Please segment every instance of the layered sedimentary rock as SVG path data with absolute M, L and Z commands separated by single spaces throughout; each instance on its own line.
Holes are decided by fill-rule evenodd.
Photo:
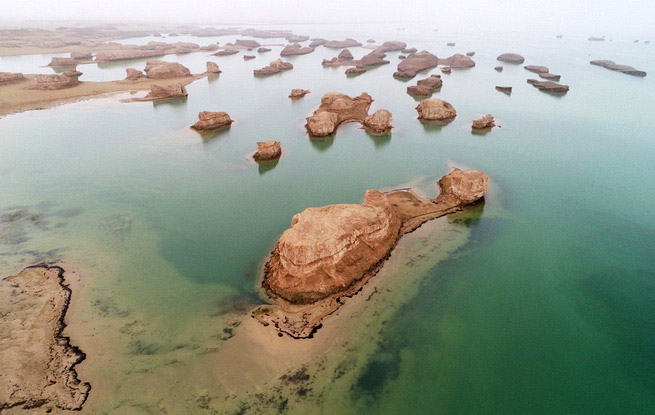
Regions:
M 310 53 L 314 51 L 314 48 L 308 47 L 300 47 L 296 45 L 288 45 L 281 51 L 280 56 L 286 57 L 285 56 L 301 55 Z
M 149 79 L 162 79 L 191 76 L 191 73 L 189 69 L 181 64 L 176 62 L 168 62 L 157 60 L 147 60 L 144 71 Z
M 290 94 L 289 97 L 290 98 L 301 98 L 305 96 L 307 94 L 311 92 L 310 90 L 300 89 L 293 89 Z
M 432 75 L 429 77 L 418 81 L 416 86 L 407 87 L 407 94 L 414 96 L 431 96 L 434 91 L 442 87 L 443 83 L 440 75 Z
M 545 73 L 549 73 L 549 68 L 544 66 L 534 65 L 528 65 L 523 67 L 525 68 L 525 69 L 532 72 L 539 74 Z
M 497 60 L 504 62 L 518 64 L 524 63 L 525 59 L 524 57 L 519 54 L 513 53 L 505 53 L 497 57 Z
M 219 49 L 219 45 L 215 43 L 213 43 L 208 45 L 200 47 L 199 51 L 212 51 L 210 52 L 216 51 Z
M 439 59 L 434 55 L 428 52 L 424 51 L 422 52 L 414 53 L 408 56 L 408 57 L 398 64 L 397 71 L 392 75 L 397 78 L 414 78 L 418 72 L 436 67 L 439 65 Z
M 245 60 L 251 60 L 256 58 L 256 56 L 252 55 L 244 55 L 243 58 Z
M 322 318 L 336 311 L 343 303 L 343 298 L 354 295 L 382 266 L 403 234 L 413 231 L 427 221 L 461 210 L 465 207 L 482 199 L 489 186 L 489 177 L 481 171 L 456 169 L 438 181 L 441 192 L 438 197 L 432 200 L 422 198 L 409 190 L 401 190 L 384 194 L 376 190 L 367 190 L 362 204 L 340 204 L 309 208 L 293 217 L 290 228 L 282 233 L 264 269 L 263 288 L 277 302 L 275 306 L 265 305 L 253 311 L 252 316 L 265 325 L 274 327 L 281 332 L 297 338 L 307 338 L 320 326 Z
M 67 76 L 71 78 L 79 78 L 83 73 L 79 71 L 75 68 L 73 68 L 64 72 L 63 75 Z
M 76 59 L 64 57 L 53 57 L 48 65 L 49 66 L 55 66 L 53 67 L 62 66 L 77 66 L 79 63 Z
M 150 93 L 142 100 L 162 100 L 167 99 L 184 97 L 189 96 L 184 85 L 180 84 L 167 86 L 163 86 L 152 84 Z
M 500 86 L 496 86 L 495 89 L 500 92 L 502 92 L 509 95 L 512 93 L 512 87 Z
M 259 162 L 276 160 L 280 158 L 282 152 L 280 142 L 276 141 L 266 141 L 264 142 L 257 142 L 258 149 L 253 156 L 254 160 Z
M 7 83 L 11 82 L 18 81 L 25 79 L 22 73 L 21 73 L 0 72 L 0 83 Z
M 319 137 L 332 134 L 340 124 L 354 121 L 362 123 L 368 115 L 368 111 L 373 100 L 367 93 L 363 93 L 359 96 L 354 98 L 344 94 L 332 92 L 326 94 L 322 97 L 321 104 L 312 116 L 308 117 L 306 126 L 311 135 Z
M 226 112 L 213 112 L 203 111 L 198 114 L 199 121 L 198 121 L 189 128 L 197 130 L 211 130 L 225 127 L 230 126 L 233 121 L 230 117 Z
M 493 116 L 489 114 L 487 114 L 479 119 L 472 122 L 472 128 L 475 130 L 481 130 L 490 129 L 494 127 L 495 125 L 495 121 Z
M 239 53 L 239 50 L 237 49 L 224 49 L 213 54 L 213 56 L 226 56 L 233 55 Z
M 263 68 L 254 70 L 253 72 L 255 76 L 265 76 L 275 74 L 285 70 L 293 69 L 293 64 L 286 62 L 281 59 L 273 61 L 267 66 Z
M 439 59 L 439 65 L 445 65 L 451 68 L 458 69 L 471 68 L 476 65 L 474 61 L 469 57 L 464 55 L 457 54 L 445 59 Z
M 127 67 L 126 72 L 127 75 L 125 79 L 128 80 L 137 80 L 141 78 L 145 77 L 145 74 L 141 71 L 134 68 L 128 68 Z
M 550 81 L 540 81 L 532 79 L 528 79 L 528 83 L 532 84 L 533 86 L 541 91 L 546 92 L 561 94 L 563 94 L 569 91 L 569 86 Z
M 385 60 L 386 54 L 382 49 L 377 48 L 358 60 L 353 59 L 348 57 L 348 54 L 340 55 L 329 60 L 322 60 L 322 66 L 368 66 L 386 64 L 390 61 Z
M 75 60 L 90 60 L 94 57 L 93 56 L 92 52 L 71 52 L 69 57 Z
M 425 99 L 427 100 L 422 100 L 416 108 L 420 120 L 447 122 L 452 121 L 457 115 L 456 111 L 452 105 L 445 101 L 437 99 Z
M 341 41 L 333 40 L 324 42 L 322 46 L 329 48 L 335 48 L 339 49 L 342 48 L 355 47 L 362 46 L 362 44 L 355 40 L 351 38 L 349 38 L 343 41 Z
M 216 62 L 207 61 L 206 64 L 206 72 L 209 73 L 221 73 L 221 71 L 218 64 L 214 63 Z
M 363 119 L 362 123 L 365 128 L 377 134 L 384 134 L 390 132 L 393 127 L 393 119 L 392 115 L 387 109 L 381 109 Z
M 360 66 L 353 67 L 349 68 L 345 71 L 346 76 L 351 77 L 360 75 L 366 72 L 367 71 L 365 67 L 360 65 Z
M 54 90 L 72 87 L 78 85 L 80 82 L 77 80 L 64 75 L 50 74 L 37 74 L 36 77 L 36 84 L 33 89 L 46 90 Z
M 85 358 L 85 354 L 79 349 L 71 344 L 71 340 L 62 334 L 65 327 L 65 315 L 70 304 L 71 291 L 64 278 L 63 268 L 40 265 L 27 268 L 18 274 L 0 281 L 0 359 L 2 365 L 0 377 L 0 411 L 10 413 L 14 410 L 38 408 L 44 412 L 58 413 L 63 410 L 81 410 L 91 388 L 89 384 L 78 379 L 75 366 Z
M 593 65 L 600 66 L 605 68 L 611 70 L 627 74 L 635 76 L 644 77 L 648 74 L 644 71 L 638 70 L 630 66 L 617 64 L 613 61 L 609 60 L 596 60 L 589 62 Z

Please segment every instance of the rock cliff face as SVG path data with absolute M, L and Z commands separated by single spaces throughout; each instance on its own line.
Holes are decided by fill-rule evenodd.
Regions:
M 127 77 L 126 75 L 126 80 L 137 80 L 144 77 L 145 75 L 143 72 L 134 68 L 128 68 L 126 69 Z
M 600 66 L 605 68 L 611 70 L 627 74 L 635 76 L 644 77 L 648 74 L 644 71 L 638 70 L 630 66 L 617 64 L 613 61 L 609 60 L 596 60 L 589 62 L 593 65 Z
M 365 128 L 377 134 L 384 134 L 390 132 L 393 127 L 393 119 L 392 115 L 389 111 L 385 109 L 381 109 L 370 115 L 365 118 L 362 123 Z
M 521 64 L 524 63 L 525 59 L 524 57 L 518 54 L 514 53 L 505 53 L 497 57 L 497 60 L 504 62 L 517 64 Z
M 368 115 L 368 111 L 373 100 L 367 93 L 362 93 L 360 96 L 353 98 L 347 95 L 338 93 L 327 93 L 322 98 L 320 107 L 316 110 L 312 116 L 308 117 L 306 126 L 312 136 L 319 137 L 332 134 L 340 124 L 354 121 L 362 123 Z
M 523 67 L 525 68 L 525 69 L 532 72 L 539 74 L 545 73 L 549 73 L 549 68 L 544 66 L 534 65 L 528 65 Z
M 294 304 L 309 304 L 349 288 L 386 257 L 398 239 L 401 223 L 400 219 L 389 202 L 383 194 L 375 190 L 367 190 L 362 205 L 350 204 L 333 205 L 315 208 L 309 208 L 293 217 L 290 228 L 282 234 L 266 267 L 264 283 L 265 288 L 272 294 Z
M 10 82 L 19 81 L 25 79 L 22 73 L 21 73 L 0 72 L 0 83 L 4 83 L 4 82 L 8 83 Z
M 436 67 L 439 65 L 439 59 L 434 55 L 428 52 L 422 51 L 424 52 L 413 53 L 399 63 L 397 69 L 393 76 L 397 78 L 414 78 L 418 72 Z
M 153 84 L 149 93 L 143 100 L 162 100 L 167 99 L 184 97 L 189 96 L 184 85 L 161 86 Z
M 536 88 L 543 92 L 546 92 L 560 94 L 566 94 L 569 90 L 569 86 L 550 81 L 540 81 L 533 79 L 528 79 L 527 82 L 531 84 Z
M 453 120 L 457 115 L 456 111 L 451 104 L 445 101 L 437 99 L 425 99 L 427 100 L 422 100 L 416 108 L 420 120 L 448 122 Z
M 192 125 L 190 128 L 197 130 L 209 130 L 216 129 L 224 127 L 231 125 L 233 121 L 227 113 L 223 112 L 211 112 L 205 111 L 198 114 L 199 121 Z
M 190 70 L 184 66 L 176 62 L 168 62 L 157 60 L 148 60 L 144 71 L 149 79 L 161 79 L 192 76 Z
M 79 62 L 76 59 L 64 57 L 53 57 L 48 65 L 49 66 L 55 67 L 62 66 L 77 66 Z
M 36 77 L 36 84 L 33 89 L 46 90 L 54 90 L 66 88 L 73 87 L 81 83 L 77 80 L 64 75 L 48 74 L 37 74 Z
M 411 86 L 407 87 L 407 94 L 414 96 L 431 96 L 434 91 L 442 87 L 443 82 L 440 75 L 432 75 L 429 77 L 418 81 L 416 86 Z
M 208 73 L 212 73 L 216 74 L 217 73 L 221 73 L 221 71 L 218 64 L 214 63 L 216 62 L 207 61 L 206 64 L 206 72 Z
M 257 142 L 258 151 L 253 155 L 254 160 L 258 162 L 269 161 L 276 160 L 280 158 L 282 152 L 280 142 L 276 141 L 267 141 L 263 142 Z

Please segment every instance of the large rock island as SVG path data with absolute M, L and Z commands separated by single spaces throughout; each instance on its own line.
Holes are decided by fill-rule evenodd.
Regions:
M 321 104 L 318 109 L 314 111 L 313 115 L 307 118 L 306 128 L 311 135 L 315 137 L 322 137 L 330 135 L 335 132 L 339 125 L 351 122 L 357 122 L 361 123 L 363 127 L 375 133 L 380 134 L 388 133 L 392 127 L 392 116 L 390 112 L 386 110 L 380 110 L 371 115 L 367 114 L 373 101 L 372 97 L 365 92 L 354 98 L 344 94 L 332 92 L 324 95 L 321 100 Z
M 280 331 L 296 338 L 307 338 L 320 326 L 322 318 L 334 312 L 342 303 L 341 298 L 354 295 L 368 279 L 376 274 L 390 254 L 401 236 L 414 230 L 427 221 L 457 211 L 481 199 L 488 188 L 489 177 L 481 171 L 456 169 L 439 180 L 440 196 L 431 200 L 423 198 L 410 190 L 399 190 L 384 194 L 376 190 L 367 190 L 362 204 L 339 204 L 307 209 L 293 217 L 290 228 L 281 235 L 264 269 L 262 285 L 267 294 L 276 301 L 277 306 L 262 306 L 253 311 L 252 315 L 265 325 L 272 325 Z

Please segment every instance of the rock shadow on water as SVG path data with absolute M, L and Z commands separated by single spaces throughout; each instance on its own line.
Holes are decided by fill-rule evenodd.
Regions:
M 310 142 L 314 148 L 320 152 L 323 152 L 329 149 L 333 145 L 335 136 L 334 134 L 323 137 L 309 137 Z
M 207 144 L 223 135 L 227 134 L 230 130 L 230 125 L 216 129 L 208 130 L 196 130 L 196 133 L 201 137 L 203 144 Z
M 166 106 L 181 107 L 186 105 L 188 97 L 175 97 L 177 98 L 160 99 L 152 101 L 153 107 L 153 108 L 157 109 L 157 107 L 162 106 Z
M 472 128 L 471 131 L 471 135 L 478 136 L 485 136 L 492 131 L 492 127 L 487 127 L 489 128 L 480 129 Z
M 453 120 L 443 121 L 434 121 L 420 120 L 425 132 L 440 132 L 445 126 L 449 125 L 452 121 Z
M 274 169 L 278 165 L 279 161 L 279 159 L 274 160 L 258 162 L 258 169 L 259 175 L 262 175 Z
M 471 205 L 470 205 L 465 209 L 447 216 L 448 223 L 459 225 L 462 225 L 468 228 L 471 228 L 478 224 L 483 216 L 485 204 L 485 199 L 483 198 Z
M 364 130 L 373 143 L 376 149 L 380 149 L 388 146 L 391 141 L 392 136 L 391 132 L 383 134 L 375 134 L 367 130 Z

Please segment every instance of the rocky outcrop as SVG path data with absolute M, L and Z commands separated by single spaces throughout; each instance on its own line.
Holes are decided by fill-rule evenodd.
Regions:
M 354 58 L 352 54 L 349 49 L 346 48 L 341 51 L 337 57 L 340 60 L 353 60 Z
M 256 58 L 256 56 L 252 55 L 244 55 L 243 58 L 245 60 L 251 60 Z
M 472 122 L 472 128 L 475 130 L 485 130 L 493 128 L 495 125 L 495 121 L 493 116 L 489 114 L 487 114 L 479 119 Z
M 125 79 L 128 80 L 137 80 L 141 78 L 145 77 L 145 74 L 141 71 L 134 68 L 127 68 L 126 71 L 127 75 Z
M 342 41 L 333 40 L 324 42 L 322 46 L 329 48 L 334 48 L 338 49 L 345 48 L 362 46 L 362 44 L 355 40 L 351 38 L 347 38 L 349 39 Z
M 544 79 L 552 81 L 559 82 L 561 78 L 561 76 L 556 74 L 548 73 L 539 73 L 539 76 Z
M 400 51 L 404 50 L 407 46 L 405 42 L 395 41 L 386 41 L 381 45 L 378 48 L 385 52 Z M 414 49 L 414 53 L 416 51 L 415 47 Z M 413 53 L 411 52 L 404 52 L 407 53 Z
M 346 76 L 350 77 L 357 76 L 361 75 L 367 71 L 365 67 L 363 66 L 355 66 L 357 67 L 352 67 L 347 69 L 345 72 Z
M 343 303 L 343 298 L 354 295 L 382 266 L 402 236 L 430 220 L 458 211 L 483 198 L 489 184 L 489 177 L 481 171 L 456 169 L 438 181 L 441 192 L 438 197 L 432 200 L 422 198 L 409 190 L 400 190 L 384 194 L 376 190 L 366 190 L 362 204 L 341 204 L 309 208 L 293 217 L 289 228 L 282 233 L 264 267 L 262 286 L 267 293 L 278 304 L 259 307 L 253 311 L 252 316 L 265 325 L 274 327 L 279 331 L 296 338 L 307 338 L 319 327 L 323 318 L 337 310 Z
M 218 64 L 214 63 L 216 62 L 207 61 L 206 64 L 206 72 L 211 74 L 212 73 L 214 74 L 221 73 L 221 71 Z
M 271 51 L 271 49 L 269 48 L 261 47 L 257 49 L 258 54 L 259 53 L 263 53 Z
M 282 152 L 280 142 L 276 141 L 267 141 L 263 142 L 257 142 L 258 150 L 254 153 L 253 158 L 255 161 L 259 162 L 276 160 L 280 158 Z
M 390 132 L 393 127 L 393 120 L 392 115 L 387 109 L 381 109 L 363 119 L 362 123 L 365 128 L 377 134 L 385 134 Z
M 596 60 L 589 62 L 593 65 L 600 66 L 607 69 L 614 71 L 620 72 L 626 74 L 640 77 L 644 77 L 648 74 L 644 71 L 638 70 L 630 66 L 617 64 L 613 61 L 609 60 Z
M 0 72 L 0 84 L 3 83 L 7 83 L 24 80 L 25 79 L 22 73 L 21 73 Z
M 418 53 L 414 53 L 408 56 L 408 57 L 398 64 L 397 71 L 392 75 L 396 78 L 414 78 L 418 72 L 436 67 L 439 65 L 439 59 L 434 55 L 428 52 L 424 51 Z
M 501 66 L 496 66 L 494 69 L 499 72 L 502 72 L 504 68 Z
M 309 47 L 315 48 L 319 46 L 323 45 L 328 42 L 326 39 L 319 38 L 316 38 L 312 39 L 309 45 Z
M 406 54 L 416 53 L 418 50 L 415 48 L 407 48 L 400 51 L 403 53 Z
M 190 70 L 186 67 L 176 62 L 168 62 L 157 60 L 147 60 L 144 72 L 146 73 L 146 77 L 150 79 L 163 79 L 192 76 Z
M 445 66 L 441 68 L 442 73 L 446 74 L 450 74 L 452 71 L 451 67 L 447 66 Z
M 375 40 L 370 38 L 365 41 L 368 43 L 375 43 Z
M 78 61 L 72 58 L 62 57 L 53 57 L 48 65 L 49 66 L 55 67 L 72 66 L 76 66 L 80 63 Z
M 449 42 L 448 41 L 447 46 L 453 47 L 456 46 L 456 43 L 454 42 Z
M 418 81 L 416 86 L 407 87 L 407 94 L 414 96 L 431 96 L 434 91 L 442 87 L 443 83 L 440 75 L 432 75 L 429 77 Z
M 261 46 L 259 42 L 252 40 L 246 40 L 240 39 L 235 41 L 235 46 L 245 48 L 257 48 Z
M 602 37 L 598 37 L 592 36 L 588 38 L 588 41 L 605 41 L 605 37 L 604 36 Z
M 92 60 L 93 56 L 92 52 L 71 52 L 70 54 L 70 58 L 76 60 Z
M 469 57 L 464 55 L 457 54 L 445 59 L 439 59 L 439 65 L 445 65 L 451 68 L 456 69 L 472 68 L 476 65 L 474 61 Z
M 558 94 L 563 94 L 569 91 L 569 86 L 550 81 L 541 81 L 530 79 L 527 82 L 531 84 L 536 88 L 543 92 L 546 92 Z
M 281 71 L 293 69 L 293 64 L 286 62 L 281 59 L 277 59 L 279 60 L 272 61 L 269 66 L 259 69 L 253 71 L 255 76 L 266 76 L 278 73 L 282 72 Z
M 213 43 L 208 45 L 200 47 L 199 51 L 204 51 L 213 52 L 219 50 L 219 45 L 215 43 Z
M 32 88 L 40 90 L 54 90 L 67 88 L 77 86 L 80 82 L 77 80 L 64 75 L 50 74 L 37 74 L 36 77 L 36 85 Z
M 153 101 L 184 97 L 188 96 L 185 85 L 179 84 L 167 86 L 162 86 L 153 84 L 149 93 L 143 100 Z
M 532 72 L 539 74 L 545 73 L 549 73 L 549 68 L 548 68 L 544 66 L 532 65 L 528 65 L 523 67 L 525 68 L 525 69 Z
M 71 290 L 64 278 L 65 272 L 59 266 L 38 265 L 25 269 L 16 275 L 0 281 L 0 333 L 0 360 L 2 367 L 0 378 L 0 411 L 10 413 L 27 413 L 28 409 L 41 408 L 39 413 L 81 410 L 91 388 L 89 383 L 79 381 L 75 367 L 87 357 L 81 350 L 72 344 L 71 339 L 63 334 L 66 325 L 65 318 L 71 299 Z
M 317 137 L 327 136 L 334 133 L 340 124 L 354 121 L 362 123 L 368 115 L 368 111 L 373 100 L 367 93 L 363 93 L 359 96 L 354 98 L 344 94 L 331 92 L 326 94 L 322 97 L 321 104 L 318 109 L 314 111 L 313 115 L 307 118 L 307 122 L 306 127 L 311 135 Z
M 473 57 L 474 56 L 476 52 L 474 51 L 470 51 L 466 53 L 466 56 L 471 57 Z
M 213 54 L 213 56 L 227 56 L 236 54 L 240 53 L 238 49 L 224 49 Z
M 418 119 L 422 120 L 444 122 L 449 122 L 455 119 L 457 114 L 456 111 L 451 104 L 445 101 L 437 99 L 425 99 L 427 100 L 422 100 L 416 108 L 418 115 Z
M 314 51 L 314 48 L 308 47 L 300 47 L 296 45 L 288 45 L 281 51 L 280 56 L 284 57 L 287 56 L 301 55 L 310 53 Z
M 376 49 L 361 58 L 362 59 L 356 60 L 347 58 L 348 54 L 345 54 L 346 58 L 340 58 L 341 54 L 337 57 L 335 57 L 329 60 L 326 59 L 322 61 L 322 66 L 369 66 L 385 64 L 389 63 L 389 61 L 385 60 L 386 55 L 384 51 L 380 48 L 376 48 Z
M 504 62 L 516 64 L 520 64 L 524 63 L 525 59 L 524 57 L 519 54 L 513 53 L 505 53 L 497 57 L 497 60 Z
M 75 68 L 73 68 L 64 72 L 63 75 L 67 76 L 71 78 L 79 78 L 83 73 L 79 71 Z
M 189 128 L 196 130 L 212 130 L 225 127 L 230 126 L 233 121 L 227 113 L 223 112 L 213 112 L 203 111 L 198 114 L 199 121 L 194 124 Z
M 312 91 L 309 90 L 301 89 L 293 89 L 288 97 L 294 99 L 305 97 L 304 96 Z
M 512 87 L 500 86 L 496 86 L 495 89 L 500 92 L 502 92 L 508 95 L 511 95 L 512 91 Z

